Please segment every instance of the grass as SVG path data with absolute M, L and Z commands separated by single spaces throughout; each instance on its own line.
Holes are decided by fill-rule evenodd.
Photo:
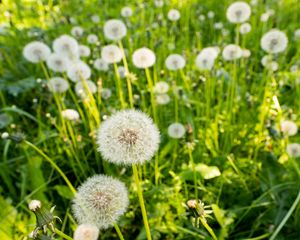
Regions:
M 294 31 L 300 27 L 300 4 L 295 0 L 258 2 L 257 6 L 252 6 L 252 15 L 249 22 L 252 26 L 251 32 L 246 35 L 239 35 L 237 26 L 226 19 L 226 8 L 234 1 L 170 1 L 161 8 L 156 8 L 151 1 L 78 1 L 12 1 L 4 0 L 1 4 L 0 22 L 6 25 L 5 32 L 0 34 L 0 131 L 9 133 L 14 139 L 0 141 L 0 207 L 0 239 L 25 239 L 35 226 L 35 218 L 28 208 L 29 200 L 39 199 L 48 207 L 56 205 L 55 215 L 62 219 L 62 223 L 56 222 L 56 228 L 62 240 L 64 235 L 72 236 L 77 224 L 70 209 L 75 189 L 90 176 L 101 173 L 113 176 L 126 183 L 129 190 L 130 205 L 126 213 L 115 226 L 101 232 L 99 239 L 145 239 L 151 235 L 153 239 L 300 239 L 299 170 L 299 158 L 291 158 L 286 152 L 287 143 L 299 143 L 300 135 L 286 136 L 280 130 L 280 122 L 286 119 L 293 120 L 299 126 L 300 103 L 299 40 L 294 39 Z M 97 149 L 95 132 L 108 115 L 123 108 L 135 108 L 147 113 L 153 118 L 161 133 L 161 144 L 156 156 L 147 164 L 133 168 L 114 165 L 103 160 Z M 23 46 L 34 40 L 41 40 L 50 46 L 54 39 L 63 34 L 70 34 L 72 27 L 77 25 L 82 26 L 86 34 L 76 40 L 92 49 L 92 56 L 82 59 L 92 67 L 91 80 L 97 85 L 99 92 L 93 95 L 89 93 L 87 103 L 75 95 L 73 83 L 69 81 L 71 87 L 65 94 L 52 94 L 45 86 L 49 78 L 58 75 L 67 79 L 65 74 L 56 74 L 42 64 L 32 64 L 22 57 Z M 110 65 L 108 72 L 100 72 L 93 68 L 90 61 L 100 56 L 101 47 L 111 43 L 103 36 L 103 24 L 110 18 L 121 18 L 127 26 L 127 35 L 117 44 L 127 54 L 119 64 Z M 236 43 L 251 51 L 251 56 L 231 62 L 224 61 L 219 53 L 212 71 L 200 71 L 195 65 L 196 56 L 203 47 L 218 46 L 221 50 L 230 43 Z M 284 52 L 274 56 L 279 66 L 278 71 L 270 72 L 261 65 L 261 58 L 266 54 L 260 47 L 260 40 L 263 34 L 274 27 L 285 32 L 289 39 L 288 47 Z M 153 50 L 157 56 L 155 65 L 144 70 L 134 67 L 131 57 L 135 50 L 145 46 Z M 192 199 L 199 199 L 213 210 L 209 216 L 197 222 L 185 204 Z M 157 104 L 153 87 L 159 81 L 166 81 L 170 87 L 169 94 L 171 101 L 166 105 Z M 181 54 L 186 60 L 186 66 L 180 71 L 169 71 L 165 65 L 166 56 L 173 53 Z M 185 125 L 186 133 L 182 139 L 171 139 L 167 133 L 168 126 L 176 121 Z M 81 120 L 78 124 L 62 119 L 59 109 L 72 108 L 79 112 Z M 171 8 L 177 8 L 182 15 L 178 22 L 168 21 L 166 15 Z M 129 18 L 120 17 L 120 9 L 125 6 L 130 6 L 135 14 Z M 90 45 L 85 37 L 91 33 L 98 35 L 100 45 Z M 261 22 L 260 17 L 268 8 L 276 11 L 267 22 Z M 113 94 L 108 100 L 101 97 L 101 88 L 110 88 Z M 223 35 L 221 30 L 214 28 L 214 23 L 222 22 L 229 34 Z M 122 79 L 117 71 L 121 65 L 131 73 Z M 100 16 L 100 24 L 95 24 L 90 19 L 93 14 Z M 142 191 L 146 209 L 139 207 Z M 207 17 L 208 11 L 214 11 L 215 15 L 212 19 Z M 292 65 L 299 66 L 297 71 L 290 71 Z M 142 223 L 149 222 L 149 231 Z M 200 15 L 206 16 L 204 21 L 199 20 Z M 140 188 L 134 182 L 138 180 Z

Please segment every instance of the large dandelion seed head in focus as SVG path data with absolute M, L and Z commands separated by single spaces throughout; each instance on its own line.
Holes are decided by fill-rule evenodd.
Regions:
M 140 111 L 134 110 L 124 110 L 116 113 L 102 123 L 98 131 L 97 140 L 99 151 L 105 159 L 113 163 L 118 164 L 130 165 L 135 164 L 142 164 L 152 158 L 159 146 L 160 138 L 159 130 L 148 115 Z
M 166 58 L 165 63 L 166 66 L 169 70 L 174 71 L 184 68 L 184 67 L 186 63 L 185 59 L 180 55 L 178 54 L 172 54 L 170 55 Z
M 251 12 L 251 7 L 245 2 L 238 1 L 231 4 L 227 9 L 226 15 L 228 20 L 233 23 L 242 23 L 246 21 L 250 18 Z
M 51 53 L 51 51 L 49 47 L 45 44 L 41 42 L 36 41 L 32 42 L 31 42 L 26 45 L 23 50 L 23 55 L 27 61 L 34 63 L 38 63 L 44 61 L 48 58 Z
M 261 39 L 261 48 L 265 51 L 269 53 L 278 53 L 283 52 L 286 48 L 288 44 L 288 39 L 284 32 L 281 31 L 276 29 L 273 29 L 266 33 L 265 33 Z
M 129 203 L 127 189 L 125 185 L 120 181 L 111 177 L 103 175 L 96 175 L 86 180 L 80 187 L 79 187 L 72 206 L 73 212 L 75 217 L 79 224 L 87 223 L 92 224 L 96 226 L 101 229 L 106 229 L 112 225 L 118 220 L 120 216 L 124 214 L 127 208 Z
M 117 63 L 121 61 L 123 56 L 121 49 L 118 46 L 114 45 L 107 45 L 103 47 L 101 51 L 101 57 L 105 62 L 110 63 Z
M 126 35 L 127 31 L 127 29 L 125 25 L 121 20 L 115 19 L 111 19 L 106 22 L 104 26 L 104 34 L 106 38 L 110 40 L 117 41 L 121 39 Z
M 154 65 L 155 61 L 156 61 L 156 57 L 153 51 L 145 47 L 138 49 L 134 52 L 132 57 L 133 63 L 137 68 L 141 68 L 143 69 L 148 68 Z

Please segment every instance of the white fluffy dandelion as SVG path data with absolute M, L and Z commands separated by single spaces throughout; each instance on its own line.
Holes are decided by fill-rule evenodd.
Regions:
M 285 134 L 289 136 L 293 136 L 297 134 L 298 130 L 297 124 L 295 122 L 288 120 L 283 120 L 285 121 L 281 121 L 280 125 L 281 131 Z
M 244 23 L 240 26 L 240 30 L 239 28 L 241 34 L 244 35 L 250 32 L 251 30 L 251 25 L 248 23 Z
M 26 59 L 27 60 L 33 63 L 38 63 L 46 60 L 51 53 L 51 51 L 49 47 L 45 44 L 41 42 L 37 41 L 33 41 L 35 42 L 31 42 L 26 45 L 23 50 L 23 55 Z
M 296 29 L 294 33 L 294 36 L 296 40 L 300 39 L 300 28 L 298 29 Z
M 169 10 L 169 11 L 167 15 L 169 20 L 172 21 L 177 21 L 179 20 L 181 15 L 180 16 L 180 12 L 176 9 L 173 9 Z
M 263 50 L 269 53 L 276 53 L 283 52 L 286 48 L 288 43 L 288 39 L 284 32 L 281 31 L 276 29 L 273 29 L 266 33 L 265 33 L 261 39 L 261 46 Z
M 78 121 L 80 117 L 78 112 L 76 110 L 72 109 L 66 109 L 61 112 L 63 118 L 70 121 Z
M 174 71 L 184 68 L 184 67 L 186 63 L 185 59 L 180 55 L 178 54 L 172 54 L 168 56 L 165 61 L 165 64 L 167 68 L 168 69 L 172 71 Z
M 87 37 L 87 42 L 91 44 L 94 44 L 98 42 L 98 36 L 94 34 L 89 34 Z
M 78 26 L 74 26 L 71 30 L 71 34 L 75 37 L 81 37 L 83 35 L 84 31 L 84 29 L 82 27 Z
M 251 7 L 245 2 L 238 1 L 233 3 L 232 3 L 227 9 L 226 15 L 228 20 L 232 23 L 242 23 L 246 21 L 250 18 L 251 12 Z
M 67 71 L 67 76 L 74 82 L 80 81 L 80 80 L 84 79 L 88 79 L 91 75 L 91 70 L 89 66 L 85 63 L 81 61 L 78 61 L 69 67 Z
M 101 51 L 101 56 L 104 61 L 108 63 L 117 63 L 121 61 L 123 56 L 121 49 L 118 46 L 114 45 L 106 45 L 108 46 L 104 46 Z
M 215 57 L 213 55 L 209 54 L 203 54 L 201 51 L 201 53 L 197 55 L 196 59 L 196 63 L 195 63 L 198 69 L 203 70 L 210 70 L 212 69 L 214 65 Z
M 101 97 L 106 100 L 110 98 L 112 94 L 112 91 L 108 88 L 102 88 L 101 91 Z
M 84 83 L 81 81 L 77 82 L 75 86 L 75 91 L 78 96 L 82 98 L 86 98 L 88 95 L 88 91 L 92 94 L 93 94 L 97 92 L 97 87 L 94 82 L 93 82 L 90 80 L 85 80 L 85 83 Z
M 101 58 L 99 58 L 95 60 L 93 64 L 94 68 L 100 71 L 107 71 L 109 70 L 109 66 L 108 63 Z
M 97 240 L 99 235 L 99 231 L 98 227 L 92 224 L 89 224 L 86 223 L 79 225 L 76 229 L 74 233 L 73 238 L 75 240 Z
M 152 158 L 159 146 L 160 138 L 159 130 L 148 115 L 140 111 L 134 110 L 124 110 L 116 113 L 102 123 L 98 132 L 97 141 L 99 147 L 98 149 L 104 158 L 112 163 L 128 165 L 135 164 L 142 164 Z
M 100 21 L 100 17 L 97 15 L 92 15 L 91 18 L 92 22 L 95 23 L 99 23 Z
M 127 18 L 132 16 L 133 12 L 131 8 L 127 6 L 126 6 L 122 8 L 121 11 L 121 16 Z
M 183 137 L 184 136 L 186 131 L 184 126 L 180 123 L 171 123 L 173 124 L 169 125 L 168 130 L 168 134 L 171 138 L 178 139 Z
M 47 84 L 50 91 L 56 93 L 63 93 L 67 91 L 69 87 L 69 82 L 64 79 L 60 77 L 54 77 L 49 80 L 48 84 Z
M 159 8 L 163 7 L 164 3 L 164 1 L 162 0 L 154 0 L 154 5 Z
M 245 58 L 249 58 L 251 55 L 251 51 L 247 49 L 243 49 L 242 52 L 242 57 Z
M 295 158 L 300 157 L 300 144 L 298 143 L 290 143 L 292 144 L 288 144 L 286 148 L 286 150 L 289 156 L 293 157 Z
M 242 48 L 241 50 L 240 46 L 234 44 L 230 44 L 226 46 L 225 47 L 223 50 L 222 55 L 225 60 L 229 61 L 237 59 L 242 57 Z
M 158 81 L 160 82 L 157 82 L 154 86 L 153 90 L 155 94 L 164 94 L 168 92 L 169 90 L 169 85 L 168 83 L 163 81 Z
M 156 58 L 155 53 L 151 50 L 145 47 L 144 47 L 134 51 L 132 58 L 133 64 L 138 68 L 148 68 L 154 65 Z
M 157 94 L 155 97 L 156 103 L 159 105 L 165 105 L 169 103 L 170 101 L 171 100 L 169 95 L 165 93 L 163 94 Z
M 72 37 L 68 35 L 62 35 L 54 40 L 52 47 L 53 47 L 54 52 L 68 57 L 72 59 L 77 59 L 78 57 L 78 44 L 76 40 Z
M 79 50 L 78 48 L 79 53 L 78 51 L 80 57 L 86 57 L 90 56 L 91 52 L 90 48 L 88 46 L 84 45 L 79 45 Z
M 70 60 L 66 57 L 60 54 L 54 53 L 52 53 L 47 59 L 46 61 L 48 68 L 55 72 L 63 72 L 67 71 L 67 70 L 70 65 Z
M 117 41 L 121 39 L 126 35 L 127 31 L 127 29 L 125 25 L 121 20 L 115 19 L 111 19 L 106 22 L 104 26 L 104 34 L 106 38 L 110 40 Z
M 96 175 L 86 180 L 80 187 L 79 187 L 72 206 L 73 211 L 75 218 L 80 224 L 87 223 L 92 224 L 96 226 L 100 229 L 106 229 L 114 224 L 125 212 L 127 208 L 129 203 L 127 189 L 125 185 L 120 181 L 111 177 L 103 175 Z

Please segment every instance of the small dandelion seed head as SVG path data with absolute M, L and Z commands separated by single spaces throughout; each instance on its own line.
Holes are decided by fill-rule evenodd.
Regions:
M 55 72 L 65 72 L 68 68 L 70 65 L 70 60 L 66 57 L 60 54 L 54 53 L 52 53 L 47 59 L 46 61 L 48 68 Z
M 91 52 L 90 48 L 88 46 L 84 45 L 79 45 L 78 52 L 79 56 L 82 57 L 86 57 L 90 56 Z
M 81 81 L 77 82 L 75 86 L 75 91 L 78 96 L 82 98 L 86 98 L 89 94 L 89 91 L 92 95 L 93 94 L 97 92 L 97 87 L 95 83 L 93 81 L 89 80 L 83 80 L 86 82 L 84 83 Z
M 76 82 L 83 80 L 81 79 L 86 79 L 90 78 L 91 74 L 91 70 L 89 66 L 85 63 L 82 61 L 78 61 L 76 62 L 68 68 L 67 73 L 67 75 L 71 81 Z
M 92 224 L 86 224 L 86 223 L 78 226 L 75 231 L 73 236 L 74 240 L 97 240 L 99 235 L 99 228 L 96 226 Z
M 238 1 L 233 3 L 227 8 L 227 10 L 226 15 L 228 20 L 232 23 L 242 23 L 246 21 L 250 18 L 251 12 L 251 8 L 246 2 Z
M 286 48 L 288 44 L 288 39 L 284 32 L 281 31 L 276 29 L 273 29 L 266 33 L 265 33 L 261 39 L 261 48 L 268 53 L 278 53 L 283 52 Z
M 63 118 L 70 121 L 78 121 L 80 117 L 78 112 L 76 110 L 72 109 L 66 109 L 61 112 Z
M 132 60 L 134 65 L 138 68 L 142 68 L 142 69 L 151 67 L 152 66 L 155 64 L 156 58 L 155 53 L 151 50 L 145 47 L 135 50 L 132 56 Z
M 121 20 L 115 19 L 110 19 L 112 20 L 108 20 L 104 25 L 104 34 L 106 38 L 110 40 L 117 41 L 121 39 L 126 35 L 127 31 L 127 29 L 125 25 Z
M 168 135 L 172 138 L 177 139 L 182 138 L 185 134 L 186 130 L 184 126 L 180 123 L 171 123 L 173 124 L 169 125 L 168 130 Z
M 127 6 L 126 6 L 122 8 L 121 11 L 121 16 L 127 18 L 132 16 L 133 12 L 131 8 Z
M 180 16 L 180 12 L 176 9 L 173 9 L 169 10 L 169 11 L 167 15 L 169 20 L 172 21 L 177 21 L 179 20 L 181 15 Z
M 104 158 L 112 163 L 128 165 L 135 164 L 142 164 L 152 158 L 158 148 L 160 140 L 159 132 L 156 126 L 150 118 L 143 112 L 135 110 L 124 110 L 116 113 L 102 123 L 101 127 L 99 128 L 97 137 L 98 149 Z
M 288 144 L 286 148 L 286 150 L 289 156 L 293 157 L 295 158 L 300 157 L 300 144 L 298 143 L 290 143 L 292 144 Z
M 121 49 L 118 46 L 114 45 L 106 45 L 108 46 L 104 46 L 101 51 L 101 57 L 105 62 L 110 63 L 117 63 L 121 61 L 123 56 Z
M 178 54 L 172 54 L 170 55 L 166 58 L 165 63 L 166 66 L 169 70 L 174 71 L 184 68 L 184 67 L 186 63 L 185 59 L 180 55 Z
M 109 70 L 109 67 L 108 63 L 101 58 L 97 58 L 94 62 L 93 64 L 94 68 L 100 71 L 104 71 L 105 72 Z
M 81 37 L 83 35 L 84 31 L 84 29 L 82 27 L 78 26 L 74 26 L 71 30 L 71 34 L 75 37 Z
M 224 59 L 224 60 L 229 61 L 230 61 L 241 58 L 242 56 L 242 48 L 241 50 L 240 46 L 234 44 L 230 44 L 226 46 L 225 47 L 223 50 L 222 55 Z
M 153 89 L 154 93 L 157 94 L 164 94 L 168 92 L 169 90 L 169 85 L 168 83 L 163 81 L 160 81 L 156 83 Z
M 51 51 L 49 47 L 45 44 L 41 42 L 36 41 L 29 43 L 24 47 L 23 51 L 23 55 L 27 61 L 34 63 L 38 63 L 44 61 L 48 58 L 51 53 Z
M 169 95 L 165 93 L 161 94 L 157 94 L 155 97 L 156 103 L 159 105 L 164 105 L 168 104 L 171 100 Z
M 73 201 L 73 205 L 72 207 L 74 215 L 79 224 L 87 223 L 92 224 L 101 229 L 105 229 L 111 226 L 118 220 L 120 216 L 124 214 L 127 208 L 129 203 L 127 190 L 126 185 L 118 180 L 108 176 L 102 175 L 96 175 L 86 180 L 86 181 L 79 187 L 75 198 Z
M 285 134 L 289 136 L 293 136 L 297 134 L 298 130 L 297 124 L 295 122 L 288 120 L 285 120 L 281 121 L 280 125 L 281 131 Z
M 67 91 L 69 87 L 69 83 L 64 79 L 60 77 L 54 77 L 49 80 L 48 84 L 47 84 L 50 91 L 56 93 L 63 93 Z
M 98 36 L 94 34 L 89 34 L 87 37 L 87 42 L 91 44 L 94 44 L 98 42 Z
M 65 56 L 72 59 L 78 59 L 78 42 L 72 37 L 68 35 L 62 35 L 54 40 L 52 46 L 55 53 Z

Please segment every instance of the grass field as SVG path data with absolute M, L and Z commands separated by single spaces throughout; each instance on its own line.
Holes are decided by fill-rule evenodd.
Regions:
M 0 240 L 41 239 L 93 240 L 100 239 L 165 239 L 300 240 L 300 118 L 300 0 L 276 0 L 235 2 L 230 0 L 156 0 L 152 1 L 132 0 L 2 0 L 0 4 L 0 229 Z

